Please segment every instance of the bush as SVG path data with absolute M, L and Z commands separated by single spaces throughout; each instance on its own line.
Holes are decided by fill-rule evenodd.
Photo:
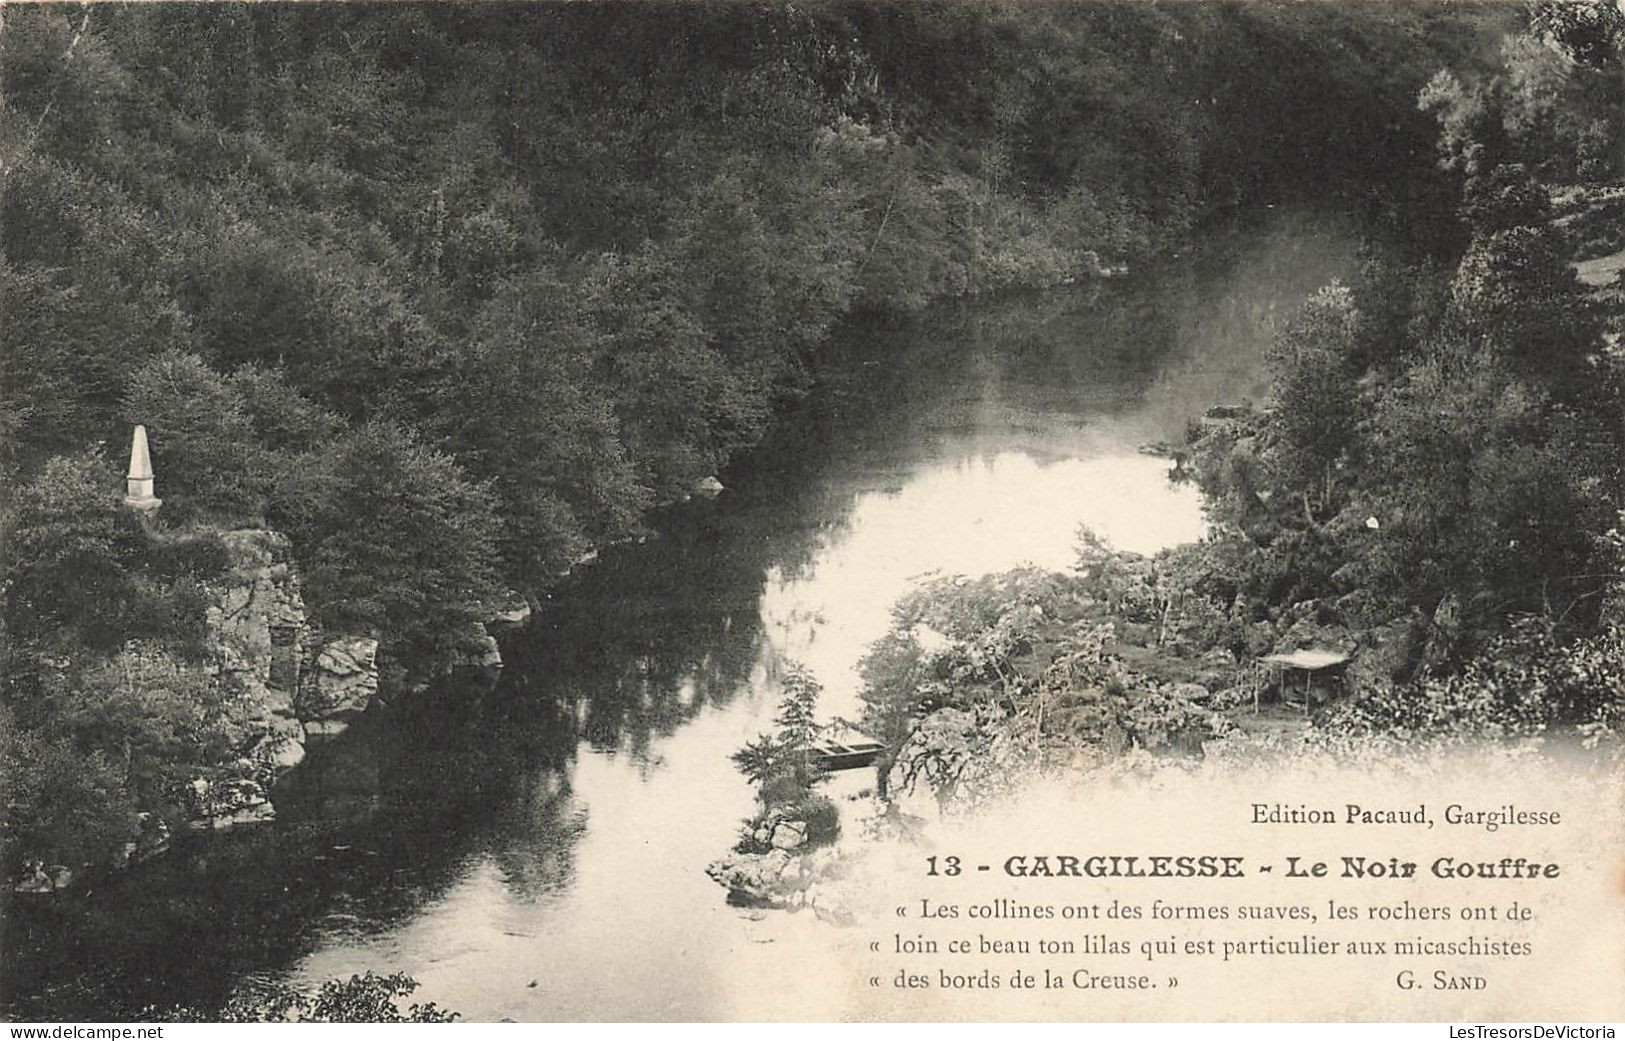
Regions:
M 1323 724 L 1324 728 L 1360 734 L 1393 734 L 1414 738 L 1433 738 L 1506 740 L 1532 737 L 1567 728 L 1585 736 L 1618 729 L 1625 720 L 1625 635 L 1618 627 L 1563 643 L 1550 626 L 1537 619 L 1524 619 L 1490 643 L 1483 653 L 1452 675 L 1426 676 L 1399 687 L 1379 687 L 1357 701 L 1339 707 Z
M 343 980 L 329 980 L 313 993 L 282 985 L 262 985 L 232 999 L 216 1012 L 210 1013 L 183 1007 L 161 1011 L 149 1009 L 143 1019 L 162 1022 L 215 1022 L 238 1023 L 275 1022 L 325 1023 L 450 1023 L 460 1015 L 440 1008 L 434 1003 L 410 1005 L 403 1010 L 399 1002 L 417 990 L 418 982 L 403 974 L 380 976 L 370 972 Z
M 162 580 L 172 580 L 184 577 L 205 581 L 222 574 L 231 563 L 230 551 L 217 533 L 209 531 L 154 538 L 146 551 L 146 570 L 152 577 Z
M 10 707 L 0 700 L 0 757 L 7 766 L 0 773 L 0 859 L 5 879 L 18 878 L 25 857 L 77 869 L 86 864 L 105 864 L 124 840 L 135 835 L 136 809 L 117 758 L 101 750 L 82 751 L 67 734 L 48 735 L 20 725 Z

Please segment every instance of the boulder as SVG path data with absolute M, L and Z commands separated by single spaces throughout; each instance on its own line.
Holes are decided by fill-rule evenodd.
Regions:
M 1357 646 L 1357 638 L 1354 632 L 1346 626 L 1318 621 L 1303 605 L 1293 605 L 1284 614 L 1277 627 L 1278 633 L 1273 645 L 1273 653 L 1289 653 L 1296 650 L 1321 649 L 1351 654 Z
M 308 720 L 304 725 L 306 736 L 306 744 L 332 739 L 348 729 L 349 721 L 342 719 Z
M 1353 657 L 1347 671 L 1348 683 L 1352 691 L 1371 690 L 1391 684 L 1409 663 L 1415 650 L 1415 631 L 1412 622 L 1402 618 L 1392 620 L 1362 634 L 1360 646 Z
M 470 668 L 481 669 L 502 667 L 503 661 L 497 642 L 485 627 L 476 622 L 470 624 L 468 629 L 457 642 L 456 648 L 448 655 L 445 663 L 447 668 Z
M 194 831 L 223 830 L 242 825 L 274 820 L 275 811 L 262 786 L 256 780 L 245 778 L 212 782 L 201 778 L 193 781 L 190 787 L 192 798 L 192 817 L 188 824 Z
M 138 831 L 132 861 L 138 862 L 168 851 L 171 831 L 167 822 L 151 812 L 143 812 L 137 815 L 137 823 Z
M 328 642 L 319 649 L 301 684 L 296 706 L 299 717 L 309 727 L 310 721 L 348 720 L 366 709 L 377 694 L 378 680 L 376 661 L 378 640 L 368 637 L 339 637 Z
M 306 753 L 303 740 L 303 730 L 296 722 L 292 725 L 297 728 L 297 735 L 281 733 L 268 733 L 260 738 L 250 750 L 250 759 L 265 766 L 275 775 L 294 768 L 304 761 Z
M 774 827 L 770 839 L 770 843 L 774 849 L 783 850 L 794 850 L 805 844 L 807 840 L 807 823 L 800 821 L 782 821 Z
M 1211 696 L 1209 689 L 1197 683 L 1184 682 L 1172 684 L 1167 690 L 1170 695 L 1183 700 L 1195 703 L 1207 701 Z
M 20 894 L 51 894 L 67 888 L 73 883 L 73 872 L 64 865 L 46 865 L 36 859 L 25 866 L 25 877 L 13 885 L 13 891 Z
M 490 616 L 486 621 L 487 630 L 493 626 L 502 627 L 518 626 L 528 621 L 532 613 L 530 603 L 522 596 L 510 589 L 499 602 L 489 606 Z
M 726 490 L 718 478 L 713 475 L 699 479 L 693 487 L 691 494 L 701 497 L 708 498 L 714 497 Z
M 790 893 L 796 890 L 795 882 L 786 879 L 787 873 L 793 881 L 800 876 L 789 870 L 797 860 L 792 853 L 782 849 L 775 849 L 765 853 L 733 853 L 710 864 L 706 869 L 708 876 L 729 890 L 733 896 L 773 906 L 787 906 Z

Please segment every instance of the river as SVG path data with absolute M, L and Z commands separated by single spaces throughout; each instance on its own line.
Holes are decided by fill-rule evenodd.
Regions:
M 730 906 L 703 868 L 730 847 L 754 796 L 727 756 L 771 723 L 779 671 L 788 659 L 805 663 L 824 686 L 824 714 L 856 716 L 857 661 L 887 626 L 891 604 L 924 576 L 1071 565 L 1080 523 L 1119 548 L 1147 552 L 1201 536 L 1204 521 L 1195 491 L 1168 483 L 1166 461 L 1136 451 L 1141 443 L 1177 438 L 1188 419 L 1213 404 L 1263 400 L 1262 348 L 1303 296 L 1352 268 L 1353 245 L 1337 220 L 1281 213 L 1142 274 L 1064 292 L 943 308 L 911 323 L 847 329 L 821 365 L 816 391 L 781 422 L 769 442 L 726 474 L 724 494 L 660 510 L 648 542 L 611 548 L 569 579 L 535 621 L 503 637 L 507 666 L 495 686 L 469 678 L 365 718 L 283 781 L 277 823 L 225 838 L 190 843 L 57 911 L 31 913 L 7 932 L 7 998 L 19 1012 L 101 1018 L 148 1003 L 209 1002 L 248 982 L 272 980 L 308 985 L 366 970 L 407 973 L 422 983 L 418 994 L 475 1020 L 713 1019 L 827 1015 L 847 981 L 806 977 L 829 928 L 807 915 L 749 913 Z

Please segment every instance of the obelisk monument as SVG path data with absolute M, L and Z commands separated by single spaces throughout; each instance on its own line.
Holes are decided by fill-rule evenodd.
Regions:
M 127 494 L 125 500 L 126 505 L 141 511 L 150 511 L 159 507 L 162 500 L 154 496 L 154 475 L 151 463 L 146 431 L 144 425 L 136 425 L 133 432 L 129 470 L 127 476 Z

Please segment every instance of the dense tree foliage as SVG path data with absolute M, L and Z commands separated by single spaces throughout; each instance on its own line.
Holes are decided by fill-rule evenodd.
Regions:
M 791 388 L 834 321 L 856 308 L 912 310 L 937 297 L 1067 281 L 1154 250 L 1218 207 L 1311 190 L 1368 194 L 1371 156 L 1428 140 L 1426 120 L 1408 101 L 1440 55 L 1469 45 L 1483 20 L 1424 14 L 1117 6 L 1035 9 L 843 3 L 804 9 L 775 5 L 312 9 L 273 6 L 17 12 L 6 22 L 3 258 L 9 341 L 0 418 L 11 466 L 31 471 L 50 453 L 123 438 L 126 420 L 146 422 L 178 516 L 252 517 L 267 440 L 326 440 L 330 423 L 386 418 L 422 432 L 476 480 L 491 479 L 505 577 L 536 592 L 588 545 L 628 535 L 649 502 L 679 495 L 761 434 L 774 396 Z M 1336 37 L 1360 39 L 1385 59 L 1378 71 L 1337 55 Z
M 1618 180 L 1624 141 L 1616 102 L 1625 19 L 1610 5 L 1536 5 L 1524 30 L 1507 38 L 1502 68 L 1468 86 L 1448 72 L 1433 78 L 1419 101 L 1440 120 L 1439 164 L 1456 178 L 1463 248 L 1420 260 L 1378 246 L 1352 289 L 1333 285 L 1309 301 L 1276 338 L 1269 407 L 1249 418 L 1205 432 L 1195 445 L 1194 471 L 1219 529 L 1207 558 L 1209 592 L 1243 624 L 1313 615 L 1359 633 L 1398 624 L 1406 638 L 1394 671 L 1413 685 L 1363 703 L 1361 723 L 1417 731 L 1442 724 L 1513 734 L 1617 713 L 1618 662 L 1597 675 L 1563 679 L 1566 658 L 1606 661 L 1597 648 L 1617 645 L 1620 508 L 1622 504 L 1622 360 L 1615 335 L 1605 336 L 1605 300 L 1578 280 L 1573 262 L 1599 248 L 1581 210 L 1555 208 L 1555 198 L 1587 199 L 1568 182 Z

